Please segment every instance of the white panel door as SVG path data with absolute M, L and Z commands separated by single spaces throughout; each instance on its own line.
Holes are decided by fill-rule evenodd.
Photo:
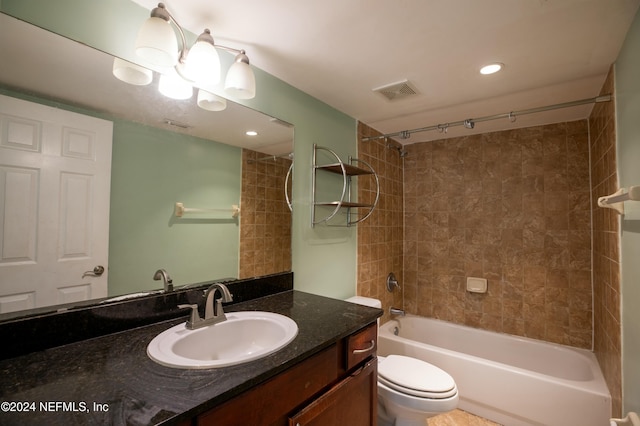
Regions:
M 112 134 L 112 122 L 0 95 L 0 313 L 73 302 L 107 296 L 107 274 Z M 97 267 L 105 268 L 103 274 L 86 273 Z

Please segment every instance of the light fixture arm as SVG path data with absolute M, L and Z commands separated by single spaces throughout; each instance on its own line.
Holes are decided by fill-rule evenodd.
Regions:
M 180 25 L 170 12 L 166 8 L 165 3 L 158 3 L 158 6 L 151 11 L 151 17 L 157 17 L 174 24 L 178 31 L 182 45 L 182 47 L 180 51 L 179 62 L 183 64 L 185 63 L 188 50 L 184 31 Z M 203 33 L 199 35 L 196 41 L 204 41 L 211 44 L 216 48 L 231 52 L 237 55 L 234 62 L 243 62 L 249 65 L 249 59 L 246 55 L 246 51 L 242 49 L 238 49 L 226 46 L 215 44 L 214 40 L 209 29 L 204 29 Z
M 213 45 L 217 48 L 233 53 L 237 55 L 235 59 L 236 62 L 240 61 L 245 63 L 249 65 L 249 59 L 246 55 L 246 51 L 242 49 L 237 49 L 221 45 Z

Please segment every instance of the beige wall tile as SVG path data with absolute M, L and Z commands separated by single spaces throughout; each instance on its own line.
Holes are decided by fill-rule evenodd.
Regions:
M 286 203 L 284 192 L 285 177 L 291 163 L 291 160 L 281 158 L 267 162 L 255 160 L 265 157 L 264 153 L 243 149 L 242 156 L 243 165 L 242 175 L 240 229 L 240 259 L 239 278 L 245 278 L 264 275 L 291 270 L 291 213 Z

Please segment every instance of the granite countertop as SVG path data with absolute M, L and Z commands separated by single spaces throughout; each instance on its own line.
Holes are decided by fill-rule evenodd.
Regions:
M 279 313 L 290 317 L 299 325 L 298 335 L 288 346 L 260 360 L 225 368 L 201 370 L 188 370 L 165 367 L 154 362 L 146 354 L 146 346 L 158 334 L 185 319 L 176 319 L 48 349 L 0 361 L 0 401 L 2 405 L 0 424 L 14 425 L 86 425 L 90 424 L 139 425 L 174 424 L 202 413 L 281 372 L 373 322 L 381 315 L 381 310 L 292 290 L 230 306 L 225 311 L 261 310 Z

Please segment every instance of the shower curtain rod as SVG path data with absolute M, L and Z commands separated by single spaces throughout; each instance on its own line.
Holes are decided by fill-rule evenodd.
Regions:
M 477 122 L 481 122 L 505 118 L 515 121 L 515 118 L 518 116 L 548 111 L 558 109 L 572 107 L 592 103 L 607 102 L 611 100 L 611 94 L 601 96 L 540 107 L 506 113 L 498 114 L 477 118 L 473 118 L 442 124 L 435 125 L 409 130 L 385 134 L 380 136 L 370 137 L 366 137 L 362 139 L 364 142 L 398 136 L 402 139 L 408 139 L 412 133 L 422 132 L 426 131 L 437 130 L 444 133 L 449 127 L 460 126 L 464 126 L 467 128 L 472 129 Z

